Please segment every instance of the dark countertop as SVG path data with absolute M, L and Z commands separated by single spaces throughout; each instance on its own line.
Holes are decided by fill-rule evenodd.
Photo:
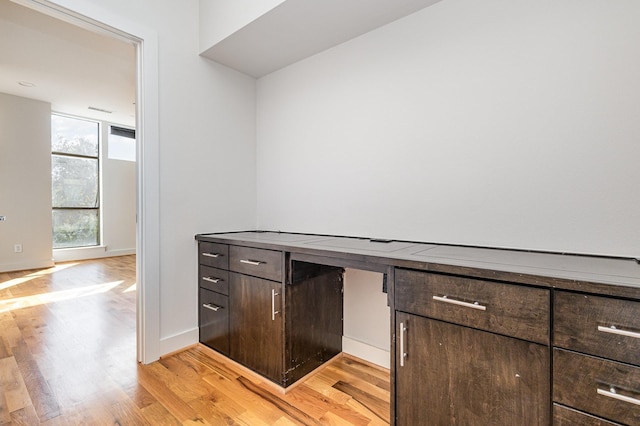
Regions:
M 378 271 L 389 266 L 463 275 L 496 280 L 630 298 L 640 300 L 640 264 L 634 259 L 612 258 L 596 256 L 547 253 L 501 249 L 472 247 L 401 241 L 381 241 L 362 238 L 259 231 L 201 234 L 196 235 L 196 240 L 224 243 L 290 252 L 292 256 L 308 260 L 312 257 L 325 258 L 334 264 L 350 267 L 369 268 Z

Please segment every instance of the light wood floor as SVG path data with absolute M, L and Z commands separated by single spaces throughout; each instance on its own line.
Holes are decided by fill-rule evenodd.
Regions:
M 283 425 L 376 425 L 389 423 L 389 375 L 386 371 L 368 366 L 354 359 L 340 358 L 285 395 L 272 392 L 270 387 L 233 366 L 209 356 L 209 349 L 197 346 L 148 365 L 136 363 L 135 328 L 135 256 L 125 256 L 91 261 L 63 263 L 46 270 L 0 273 L 0 425 Z

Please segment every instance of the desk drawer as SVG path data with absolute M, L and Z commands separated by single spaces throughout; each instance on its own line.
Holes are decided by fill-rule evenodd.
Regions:
M 280 251 L 269 250 L 238 246 L 230 246 L 230 260 L 229 268 L 231 271 L 276 281 L 282 281 L 283 253 Z
M 555 298 L 554 307 L 554 345 L 568 349 L 591 354 L 640 366 L 640 302 L 630 301 L 558 291 Z
M 229 310 L 229 297 L 201 288 L 199 288 L 199 300 L 200 304 L 199 313 L 199 338 L 200 342 L 228 356 L 230 347 Z
M 199 284 L 201 288 L 205 288 L 212 291 L 226 295 L 228 295 L 229 289 L 229 271 L 209 267 L 204 265 L 200 265 L 200 269 Z
M 553 398 L 556 402 L 608 419 L 625 424 L 640 425 L 640 368 L 629 365 L 559 349 L 554 349 L 554 367 Z
M 199 242 L 199 264 L 224 269 L 228 269 L 229 265 L 229 246 L 225 244 L 212 243 L 208 242 Z
M 395 276 L 395 306 L 397 310 L 442 320 L 535 342 L 545 344 L 549 344 L 550 290 L 539 289 L 510 284 L 497 283 L 481 280 L 408 270 L 397 269 Z
M 583 426 L 621 426 L 620 424 L 607 421 L 607 420 L 602 419 L 560 405 L 554 404 L 553 411 L 553 426 L 574 426 L 578 425 Z

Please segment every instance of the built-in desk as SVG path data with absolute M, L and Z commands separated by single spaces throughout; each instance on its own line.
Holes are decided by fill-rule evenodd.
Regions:
M 200 330 L 202 342 L 256 371 L 285 388 L 340 352 L 343 267 L 385 273 L 385 287 L 391 312 L 391 362 L 392 418 L 396 424 L 449 424 L 455 417 L 457 424 L 547 425 L 552 424 L 640 424 L 640 266 L 637 260 L 456 246 L 404 241 L 383 241 L 373 239 L 273 232 L 244 232 L 199 234 Z M 579 377 L 580 389 L 570 389 L 573 378 Z

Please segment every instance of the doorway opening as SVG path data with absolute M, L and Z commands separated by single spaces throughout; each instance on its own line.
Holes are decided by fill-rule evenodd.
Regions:
M 73 3 L 62 0 L 53 1 L 43 0 L 12 0 L 16 3 L 84 29 L 134 44 L 136 52 L 136 70 L 135 127 L 137 132 L 136 205 L 136 323 L 137 361 L 147 364 L 159 359 L 159 235 L 158 156 L 158 117 L 157 94 L 158 71 L 157 36 L 155 32 L 86 3 Z

